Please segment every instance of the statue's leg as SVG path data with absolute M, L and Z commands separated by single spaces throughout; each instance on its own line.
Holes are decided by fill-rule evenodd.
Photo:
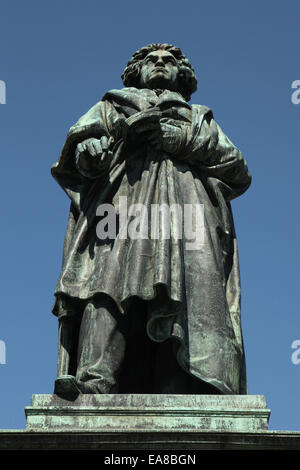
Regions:
M 74 327 L 74 322 L 72 318 L 71 319 L 67 317 L 64 317 L 59 320 L 58 351 L 57 375 L 58 377 L 69 374 L 69 369 L 71 353 L 73 345 Z
M 113 301 L 108 297 L 104 296 L 100 296 L 87 304 L 82 317 L 79 333 L 78 346 L 78 355 L 76 381 L 78 386 L 82 393 L 118 393 L 118 376 L 124 358 L 125 350 L 125 336 L 121 328 L 122 320 L 121 315 Z
M 76 332 L 77 323 L 74 317 L 70 316 L 71 317 L 64 317 L 60 318 L 59 323 L 58 346 L 57 376 L 55 383 L 54 393 L 60 395 L 72 395 L 79 392 L 78 388 L 76 387 L 74 373 L 74 354 L 76 350 L 77 333 Z

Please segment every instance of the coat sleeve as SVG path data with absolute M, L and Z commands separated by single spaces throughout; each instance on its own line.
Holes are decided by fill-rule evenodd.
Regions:
M 90 189 L 94 179 L 82 173 L 77 166 L 75 156 L 75 152 L 77 144 L 89 138 L 94 137 L 100 139 L 100 137 L 105 136 L 108 138 L 112 137 L 107 124 L 107 107 L 111 107 L 110 103 L 100 101 L 78 120 L 76 124 L 71 127 L 68 133 L 60 156 L 57 162 L 51 168 L 51 173 L 54 178 L 70 198 L 75 207 L 79 207 L 83 198 Z M 94 176 L 99 179 L 104 178 L 109 170 L 106 166 L 105 171 Z
M 217 179 L 219 183 L 219 188 L 227 201 L 231 200 L 245 192 L 251 184 L 251 176 L 248 170 L 246 162 L 242 154 L 239 150 L 224 133 L 213 117 L 211 110 L 204 106 L 199 106 L 193 105 L 192 110 L 192 124 L 188 134 L 186 147 L 183 158 L 196 168 L 199 173 L 208 177 Z

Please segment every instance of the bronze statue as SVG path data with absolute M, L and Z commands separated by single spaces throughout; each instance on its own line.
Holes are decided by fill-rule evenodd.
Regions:
M 55 393 L 67 396 L 79 393 L 178 393 L 247 394 L 244 352 L 240 316 L 240 282 L 237 246 L 230 201 L 246 191 L 251 181 L 245 160 L 240 152 L 220 129 L 209 107 L 187 103 L 198 86 L 194 70 L 179 48 L 166 44 L 151 44 L 134 53 L 122 76 L 125 89 L 111 90 L 70 129 L 59 160 L 52 168 L 52 175 L 72 200 L 64 247 L 62 271 L 56 288 L 53 312 L 59 319 L 58 375 L 55 384 Z M 153 205 L 182 207 L 194 204 L 204 208 L 203 243 L 187 248 L 188 235 L 177 236 L 183 219 L 162 211 L 158 214 L 163 227 L 169 226 L 169 237 L 147 236 L 150 226 L 140 223 L 140 237 L 123 236 L 121 201 L 126 201 L 127 207 L 140 207 L 150 209 Z M 98 235 L 109 220 L 105 214 L 112 206 L 116 215 L 115 225 L 106 238 Z

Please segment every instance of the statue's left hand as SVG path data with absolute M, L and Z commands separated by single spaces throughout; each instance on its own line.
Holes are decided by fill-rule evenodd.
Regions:
M 170 154 L 175 154 L 179 151 L 182 146 L 184 142 L 185 136 L 184 130 L 178 125 L 174 124 L 174 122 L 171 123 L 170 119 L 166 118 L 162 118 L 160 121 L 160 128 L 152 133 L 149 137 L 148 141 L 155 149 L 163 151 Z

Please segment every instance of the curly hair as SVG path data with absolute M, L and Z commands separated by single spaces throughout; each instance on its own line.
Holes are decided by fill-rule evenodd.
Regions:
M 171 53 L 175 58 L 179 66 L 179 88 L 178 90 L 184 98 L 188 101 L 190 100 L 191 94 L 197 90 L 197 79 L 193 68 L 186 57 L 179 48 L 169 44 L 162 44 L 159 43 L 155 44 L 150 44 L 143 47 L 133 54 L 125 69 L 121 77 L 125 87 L 133 87 L 140 88 L 140 72 L 144 58 L 151 52 L 158 50 L 165 50 Z

